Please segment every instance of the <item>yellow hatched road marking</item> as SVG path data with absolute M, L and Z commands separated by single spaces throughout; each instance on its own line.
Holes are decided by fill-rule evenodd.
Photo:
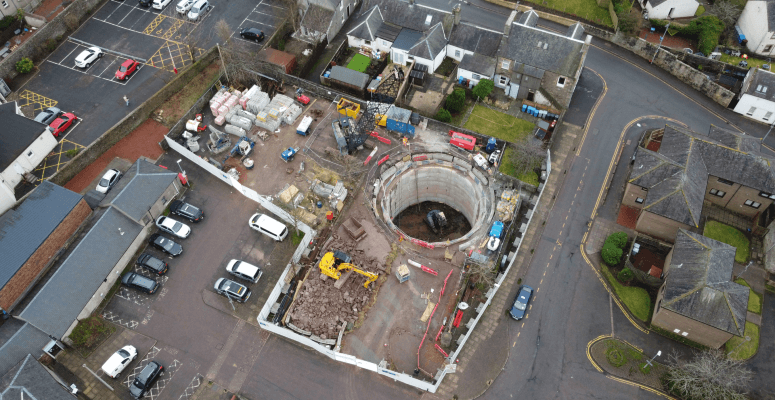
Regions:
M 156 29 L 167 17 L 163 15 L 160 14 L 156 16 L 156 17 L 142 32 L 149 35 L 153 35 Z

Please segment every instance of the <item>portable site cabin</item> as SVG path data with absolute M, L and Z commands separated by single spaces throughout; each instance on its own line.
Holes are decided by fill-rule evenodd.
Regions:
M 410 124 L 411 111 L 406 109 L 400 108 L 392 104 L 386 115 L 386 128 L 389 130 L 401 133 L 401 136 L 405 136 L 411 139 L 415 134 L 415 127 Z

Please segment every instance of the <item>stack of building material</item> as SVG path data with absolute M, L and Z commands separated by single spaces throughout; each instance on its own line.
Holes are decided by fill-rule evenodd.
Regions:
M 258 114 L 260 112 L 269 104 L 270 100 L 268 94 L 260 91 L 252 96 L 250 100 L 246 102 L 246 110 L 254 114 Z
M 514 190 L 504 190 L 496 206 L 496 209 L 498 213 L 498 219 L 501 221 L 507 222 L 511 220 L 513 216 L 514 212 L 519 201 L 519 194 Z
M 256 85 L 253 85 L 249 90 L 244 93 L 242 97 L 239 101 L 239 103 L 243 110 L 247 110 L 247 102 L 249 101 L 260 92 L 260 88 Z
M 282 122 L 283 122 L 282 117 L 287 110 L 295 103 L 290 97 L 283 95 L 276 95 L 263 109 L 262 111 L 257 113 L 255 123 L 255 125 L 271 132 L 277 130 Z
M 217 117 L 219 114 L 218 110 L 228 98 L 230 95 L 226 88 L 222 88 L 211 98 L 210 102 L 210 108 L 213 115 Z
M 225 132 L 234 135 L 241 137 L 245 136 L 247 132 L 246 131 L 246 130 L 236 125 L 228 124 L 224 127 Z
M 296 119 L 302 112 L 302 108 L 297 104 L 293 104 L 282 114 L 282 121 L 288 125 L 292 125 Z

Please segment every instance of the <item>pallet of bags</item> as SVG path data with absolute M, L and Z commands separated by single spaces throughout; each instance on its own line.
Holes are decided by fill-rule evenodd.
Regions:
M 225 122 L 225 116 L 223 115 L 218 115 L 214 120 L 215 124 L 219 126 L 222 126 Z
M 256 115 L 251 113 L 247 111 L 241 110 L 238 109 L 236 113 L 238 115 L 246 118 L 250 120 L 251 122 L 256 119 Z
M 242 137 L 246 135 L 246 131 L 240 127 L 234 125 L 228 124 L 224 127 L 225 132 L 234 135 Z
M 302 108 L 296 104 L 292 104 L 282 115 L 282 121 L 288 125 L 292 125 L 296 119 L 302 112 Z

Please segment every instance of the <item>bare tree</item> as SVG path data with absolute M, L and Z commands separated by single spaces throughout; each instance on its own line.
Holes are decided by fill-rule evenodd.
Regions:
M 469 282 L 476 281 L 477 284 L 482 284 L 484 287 L 484 291 L 488 290 L 494 284 L 496 276 L 492 263 L 482 264 L 475 262 L 466 263 L 467 269 L 467 273 L 469 276 Z
M 238 40 L 232 40 L 231 35 L 232 31 L 225 20 L 222 19 L 216 22 L 214 30 L 216 34 L 222 42 L 220 48 L 220 53 L 222 62 L 230 81 L 234 82 L 249 83 L 255 78 L 250 71 L 256 70 L 259 63 L 257 55 L 256 48 L 247 46 L 246 42 Z
M 728 0 L 720 0 L 708 6 L 707 14 L 714 15 L 717 17 L 724 23 L 727 28 L 734 26 L 738 19 L 742 11 L 739 5 Z
M 300 27 L 301 17 L 301 8 L 299 4 L 298 0 L 282 0 L 281 5 L 287 9 L 286 15 L 293 28 L 294 32 L 298 31 Z
M 511 160 L 518 174 L 525 174 L 537 168 L 546 156 L 546 152 L 544 148 L 543 142 L 529 137 L 524 140 L 516 144 L 511 156 Z
M 670 389 L 683 397 L 690 399 L 719 399 L 742 400 L 747 398 L 746 392 L 753 377 L 752 371 L 745 367 L 743 361 L 730 359 L 720 350 L 711 350 L 707 351 L 697 352 L 692 360 L 682 360 L 676 351 L 669 356 L 672 365 L 668 367 L 667 380 Z

